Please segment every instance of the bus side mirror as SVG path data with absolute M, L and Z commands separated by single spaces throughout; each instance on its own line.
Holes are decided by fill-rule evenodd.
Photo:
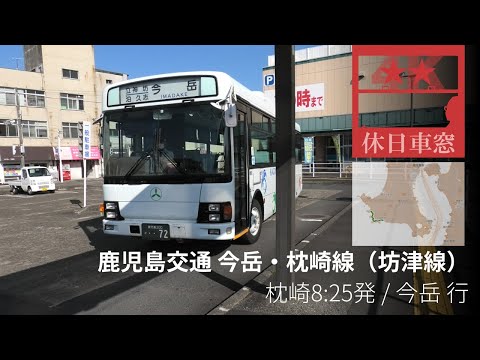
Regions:
M 237 122 L 236 105 L 234 104 L 229 104 L 227 109 L 226 110 L 224 115 L 225 121 L 227 127 L 235 127 L 237 126 Z

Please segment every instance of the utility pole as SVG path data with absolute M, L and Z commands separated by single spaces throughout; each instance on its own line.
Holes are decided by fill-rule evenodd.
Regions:
M 61 183 L 63 183 L 63 169 L 61 151 L 61 136 L 63 133 L 63 131 L 59 130 L 58 131 L 57 135 L 58 143 L 58 150 L 59 168 L 59 178 Z
M 23 136 L 22 117 L 20 107 L 19 97 L 17 88 L 15 88 L 16 105 L 17 115 L 17 125 L 19 137 L 20 144 L 21 162 L 21 168 L 25 167 L 25 157 L 24 153 Z
M 277 156 L 276 173 L 277 204 L 276 225 L 276 257 L 277 261 L 276 268 L 276 285 L 286 286 L 287 291 L 279 291 L 288 293 L 288 287 L 294 283 L 294 277 L 287 267 L 289 253 L 294 249 L 295 241 L 295 113 L 294 100 L 295 78 L 294 45 L 275 45 L 275 66 L 276 82 L 275 86 L 276 96 L 276 152 Z M 281 293 L 282 298 L 286 295 Z

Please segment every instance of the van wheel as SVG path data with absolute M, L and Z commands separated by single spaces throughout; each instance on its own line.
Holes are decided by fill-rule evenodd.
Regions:
M 260 236 L 262 228 L 263 216 L 262 209 L 259 202 L 255 199 L 253 199 L 250 218 L 250 224 L 249 231 L 241 238 L 241 242 L 248 244 L 253 244 L 257 242 Z
M 27 190 L 28 195 L 33 195 L 33 191 L 32 191 L 31 187 L 28 187 L 28 192 Z
M 16 187 L 13 187 L 11 191 L 13 192 L 11 193 L 15 195 L 18 194 L 19 191 L 18 190 Z

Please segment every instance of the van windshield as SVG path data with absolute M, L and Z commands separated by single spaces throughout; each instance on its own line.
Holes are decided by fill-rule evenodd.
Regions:
M 29 175 L 29 177 L 37 177 L 46 176 L 50 176 L 50 175 L 49 171 L 45 168 L 31 168 L 33 169 L 28 169 Z

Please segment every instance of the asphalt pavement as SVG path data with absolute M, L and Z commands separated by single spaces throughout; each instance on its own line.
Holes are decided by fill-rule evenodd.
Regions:
M 88 182 L 87 207 L 83 207 L 83 184 L 79 182 L 54 194 L 39 194 L 34 196 L 5 194 L 0 196 L 1 237 L 0 246 L 0 313 L 17 314 L 206 314 L 238 291 L 257 275 L 259 271 L 243 272 L 240 262 L 232 273 L 229 266 L 220 265 L 219 259 L 228 250 L 242 261 L 246 252 L 258 251 L 261 257 L 261 272 L 269 266 L 274 255 L 275 231 L 275 216 L 265 223 L 260 240 L 255 245 L 243 245 L 235 243 L 223 243 L 217 244 L 198 242 L 183 244 L 145 241 L 131 238 L 107 236 L 102 231 L 98 207 L 102 200 L 102 181 L 94 180 Z M 165 255 L 178 251 L 186 253 L 190 261 L 192 252 L 210 251 L 212 272 L 205 273 L 177 270 L 168 272 L 172 265 L 168 263 L 164 272 L 135 272 L 131 269 L 124 272 L 98 272 L 100 252 L 110 251 L 120 252 L 140 251 L 144 265 L 147 252 L 157 251 Z M 318 222 L 300 220 L 315 217 L 325 222 L 350 204 L 351 193 L 349 184 L 332 182 L 308 186 L 297 201 L 297 241 L 301 241 L 318 227 Z
M 57 181 L 55 183 L 57 191 L 68 190 L 83 190 L 84 180 L 80 179 L 81 180 L 68 180 L 63 182 Z M 103 183 L 103 178 L 87 178 L 87 188 L 90 184 L 97 187 Z M 6 195 L 10 194 L 10 189 L 9 185 L 4 184 L 0 184 L 0 195 Z
M 349 252 L 353 254 L 353 271 L 348 272 L 334 271 L 332 267 L 327 271 L 315 269 L 304 272 L 300 270 L 293 272 L 293 280 L 297 289 L 303 284 L 303 291 L 296 294 L 292 286 L 287 287 L 287 293 L 281 299 L 279 293 L 269 294 L 268 287 L 276 286 L 275 270 L 273 266 L 247 285 L 243 293 L 237 294 L 220 305 L 209 314 L 214 315 L 386 315 L 413 315 L 416 304 L 413 300 L 409 303 L 409 297 L 405 298 L 396 292 L 406 282 L 413 284 L 413 276 L 411 272 L 388 273 L 379 272 L 375 273 L 370 270 L 369 259 L 373 250 L 382 250 L 382 248 L 364 247 L 352 247 L 351 226 L 352 209 L 349 205 L 328 222 L 317 229 L 297 245 L 297 252 L 301 251 L 305 254 L 309 254 L 324 252 L 331 254 Z M 388 248 L 398 253 L 409 249 L 397 248 Z
M 271 264 L 275 254 L 275 215 L 265 222 L 260 239 L 256 244 L 189 242 L 182 244 L 174 242 L 146 241 L 135 238 L 110 236 L 103 234 L 98 206 L 103 202 L 102 179 L 88 179 L 87 184 L 87 207 L 83 206 L 83 181 L 72 181 L 58 184 L 58 191 L 53 194 L 25 195 L 0 194 L 0 314 L 225 314 L 230 315 L 253 314 L 395 314 L 452 313 L 452 310 L 418 304 L 418 295 L 413 302 L 396 292 L 406 281 L 419 290 L 421 284 L 433 280 L 424 276 L 415 276 L 410 272 L 399 272 L 395 274 L 370 271 L 369 257 L 373 250 L 386 250 L 400 253 L 405 249 L 397 248 L 351 247 L 351 181 L 328 180 L 305 184 L 304 189 L 296 202 L 296 248 L 306 254 L 324 252 L 335 253 L 352 252 L 354 261 L 354 272 L 298 271 L 294 273 L 295 284 L 305 284 L 311 298 L 306 302 L 297 293 L 297 298 L 283 303 L 273 301 L 278 293 L 269 294 L 268 287 L 275 279 L 275 267 Z M 128 268 L 122 264 L 123 257 L 134 252 L 140 252 L 142 266 L 146 265 L 146 255 L 155 251 L 164 255 L 164 261 L 178 251 L 187 261 L 177 269 L 174 262 L 166 262 L 164 272 L 134 271 L 133 267 Z M 118 252 L 121 270 L 117 272 L 100 272 L 100 257 L 109 251 Z M 193 271 L 191 262 L 201 251 L 209 252 L 211 265 L 211 272 Z M 242 262 L 248 252 L 260 256 L 261 264 L 258 269 L 244 269 Z M 230 254 L 239 259 L 233 271 L 219 260 Z M 457 305 L 454 313 L 469 313 L 470 309 Z M 367 296 L 365 290 L 369 285 L 374 291 Z M 458 271 L 464 272 L 469 270 L 458 266 Z

